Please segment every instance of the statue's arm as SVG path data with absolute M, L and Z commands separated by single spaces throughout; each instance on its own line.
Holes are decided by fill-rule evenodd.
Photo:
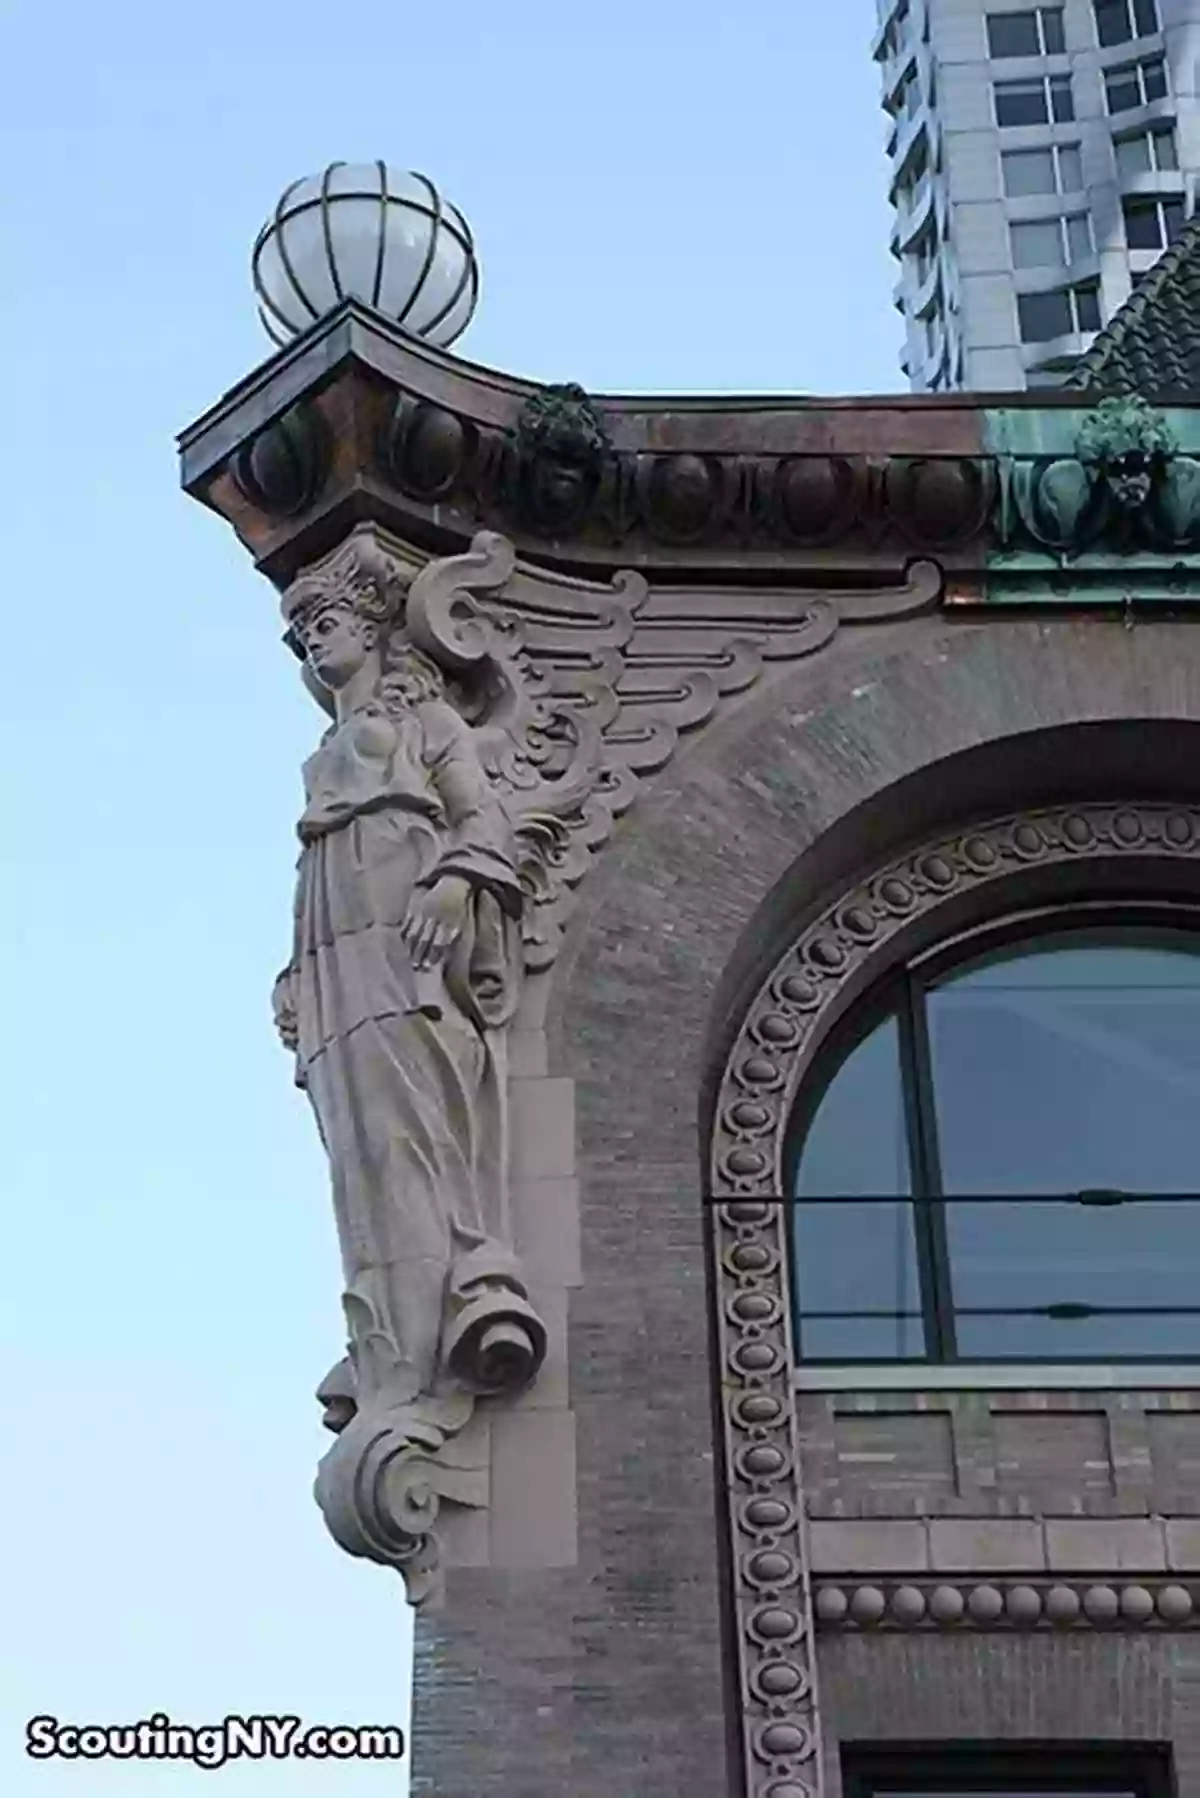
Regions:
M 297 880 L 296 899 L 294 904 L 293 939 L 292 959 L 276 978 L 272 992 L 272 1007 L 276 1029 L 283 1047 L 294 1055 L 298 1054 L 299 1042 L 297 1007 L 296 928 L 299 903 L 299 880 Z M 302 1083 L 297 1061 L 297 1085 Z
M 295 999 L 294 968 L 291 963 L 277 975 L 272 992 L 272 1005 L 276 1028 L 283 1046 L 294 1053 L 298 1048 L 298 1028 Z
M 504 910 L 514 917 L 520 914 L 522 899 L 510 822 L 487 777 L 470 729 L 449 706 L 439 706 L 432 722 L 430 775 L 446 815 L 448 829 L 445 843 L 432 879 L 457 877 L 476 887 L 491 891 Z

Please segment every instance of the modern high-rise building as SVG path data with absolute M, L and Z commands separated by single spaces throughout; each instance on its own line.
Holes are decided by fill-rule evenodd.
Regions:
M 1200 0 L 1054 0 L 1033 7 L 1024 0 L 880 0 L 874 52 L 882 68 L 894 213 L 891 244 L 900 266 L 895 299 L 907 325 L 903 364 L 913 389 L 998 391 L 1057 384 L 1183 227 L 1200 167 L 1200 110 L 1196 98 L 1200 50 Z

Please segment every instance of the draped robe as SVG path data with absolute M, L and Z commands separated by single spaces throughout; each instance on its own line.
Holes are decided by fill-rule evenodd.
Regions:
M 521 897 L 509 821 L 487 781 L 468 726 L 444 699 L 428 699 L 396 710 L 374 700 L 337 724 L 307 763 L 291 976 L 298 1040 L 298 1075 L 309 1096 L 329 1159 L 348 1293 L 372 1295 L 372 1308 L 395 1340 L 388 1390 L 397 1400 L 436 1390 L 448 1283 L 456 1258 L 493 1245 L 499 1260 L 511 1254 L 505 1185 L 507 1168 L 501 1031 L 516 1005 Z M 401 931 L 416 890 L 443 875 L 461 876 L 472 888 L 465 928 L 438 968 L 417 971 Z M 363 1356 L 356 1355 L 358 1380 L 364 1379 Z

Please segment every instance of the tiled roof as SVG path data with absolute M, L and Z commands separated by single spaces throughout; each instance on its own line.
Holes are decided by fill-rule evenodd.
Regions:
M 1200 399 L 1200 215 L 1189 223 L 1179 241 L 1166 251 L 1127 302 L 1120 308 L 1064 383 L 1067 388 L 1108 395 L 1136 392 L 1149 400 L 1197 403 Z

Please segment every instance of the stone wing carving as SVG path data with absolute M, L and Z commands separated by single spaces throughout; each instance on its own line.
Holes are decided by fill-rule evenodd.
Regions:
M 572 892 L 620 816 L 631 806 L 642 780 L 667 765 L 681 737 L 710 721 L 724 699 L 754 686 L 768 664 L 806 657 L 827 645 L 841 624 L 896 619 L 928 609 L 941 598 L 942 571 L 930 561 L 914 561 L 896 586 L 851 589 L 764 588 L 749 604 L 744 590 L 651 588 L 640 574 L 625 570 L 607 586 L 544 570 L 518 568 L 511 543 L 493 532 L 480 532 L 467 553 L 431 563 L 414 578 L 406 611 L 412 640 L 461 677 L 455 700 L 473 725 L 491 777 L 500 790 L 524 851 L 523 872 L 529 898 L 525 928 L 525 958 L 532 971 L 550 965 L 557 951 Z

